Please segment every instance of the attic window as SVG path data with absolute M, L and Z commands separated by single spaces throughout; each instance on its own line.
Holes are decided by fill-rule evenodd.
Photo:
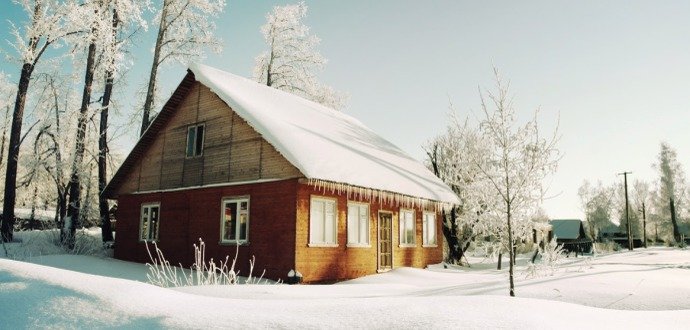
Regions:
M 205 125 L 201 124 L 199 125 L 195 125 L 188 127 L 186 157 L 189 158 L 202 156 L 203 152 L 203 148 Z

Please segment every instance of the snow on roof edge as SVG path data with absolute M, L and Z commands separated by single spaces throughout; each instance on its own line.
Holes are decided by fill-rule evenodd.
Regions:
M 222 85 L 225 81 L 214 81 L 214 75 L 225 75 L 228 80 L 236 80 L 232 83 L 246 84 L 260 93 L 265 93 L 275 97 L 288 100 L 312 111 L 317 115 L 324 116 L 336 121 L 355 126 L 359 129 L 375 136 L 386 143 L 385 147 L 393 149 L 397 157 L 406 158 L 408 162 L 415 162 L 426 171 L 429 170 L 391 143 L 381 138 L 357 119 L 344 113 L 329 108 L 317 103 L 283 91 L 259 84 L 249 79 L 198 63 L 192 63 L 189 67 L 197 81 L 203 84 L 224 101 L 242 118 L 312 183 L 317 182 L 327 182 L 342 183 L 358 187 L 364 186 L 360 183 L 336 180 L 331 177 L 322 177 L 313 173 L 313 168 L 310 170 L 289 145 L 271 133 L 271 124 L 261 112 L 251 110 L 257 107 L 252 99 L 253 95 L 245 95 L 238 93 L 232 93 L 231 88 Z M 400 197 L 410 196 L 444 204 L 458 204 L 459 200 L 449 187 L 429 171 L 430 177 L 420 177 L 420 182 L 415 183 L 426 188 L 414 191 L 402 191 L 388 187 L 381 187 L 371 186 L 367 188 L 379 191 L 383 195 L 391 192 L 402 196 Z M 401 200 L 405 198 L 395 198 Z

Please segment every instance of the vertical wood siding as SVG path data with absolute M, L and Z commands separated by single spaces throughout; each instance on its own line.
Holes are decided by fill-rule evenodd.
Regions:
M 236 114 L 219 98 L 206 87 L 195 82 L 165 127 L 159 131 L 151 144 L 139 159 L 117 191 L 117 195 L 141 192 L 263 179 L 277 179 L 301 177 L 300 171 L 291 164 L 272 146 L 267 142 L 245 121 Z M 188 127 L 197 124 L 205 124 L 203 156 L 186 158 L 187 131 Z

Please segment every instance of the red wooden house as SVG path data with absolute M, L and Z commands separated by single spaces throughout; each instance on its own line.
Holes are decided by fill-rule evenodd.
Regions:
M 149 262 L 144 243 L 155 240 L 170 261 L 188 266 L 193 262 L 193 245 L 201 237 L 206 243 L 207 256 L 218 260 L 239 250 L 237 265 L 245 276 L 252 255 L 256 260 L 255 271 L 266 271 L 267 278 L 284 280 L 290 270 L 298 270 L 307 282 L 333 281 L 361 276 L 404 266 L 421 267 L 442 261 L 442 236 L 439 209 L 458 202 L 452 191 L 421 164 L 350 116 L 301 98 L 207 66 L 196 65 L 191 68 L 156 118 L 134 147 L 103 192 L 107 197 L 118 201 L 115 258 L 141 262 Z

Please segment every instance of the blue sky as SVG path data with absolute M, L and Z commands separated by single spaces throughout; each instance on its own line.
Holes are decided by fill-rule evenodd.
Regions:
M 525 121 L 537 107 L 541 108 L 540 120 L 543 132 L 552 132 L 560 115 L 560 148 L 564 155 L 557 174 L 550 180 L 550 193 L 556 196 L 544 202 L 551 217 L 582 217 L 576 191 L 584 179 L 613 183 L 618 172 L 633 171 L 631 179 L 656 180 L 656 175 L 652 169 L 662 139 L 675 147 L 684 166 L 690 163 L 690 140 L 687 135 L 690 117 L 690 3 L 685 1 L 527 1 L 351 1 L 307 1 L 309 12 L 305 22 L 322 41 L 320 51 L 330 61 L 320 76 L 323 81 L 351 95 L 348 108 L 344 110 L 416 158 L 425 157 L 421 146 L 446 127 L 449 99 L 461 115 L 479 116 L 478 87 L 492 88 L 492 65 L 496 65 L 510 82 L 520 118 Z M 228 6 L 217 20 L 217 34 L 224 40 L 224 51 L 221 55 L 210 54 L 204 63 L 244 76 L 250 76 L 255 57 L 265 48 L 259 30 L 272 6 L 295 2 L 279 1 L 228 1 Z M 126 99 L 146 80 L 150 64 L 153 30 L 140 36 L 139 45 L 133 52 L 135 64 L 127 78 L 129 87 L 119 96 Z M 176 64 L 163 67 L 161 92 L 168 95 L 185 72 L 185 67 Z M 9 39 L 7 20 L 22 17 L 6 0 L 0 7 L 0 39 Z M 17 80 L 19 69 L 16 65 L 2 61 L 0 68 Z M 120 148 L 129 150 L 138 132 L 134 126 Z M 3 41 L 0 47 L 9 53 L 13 50 Z

